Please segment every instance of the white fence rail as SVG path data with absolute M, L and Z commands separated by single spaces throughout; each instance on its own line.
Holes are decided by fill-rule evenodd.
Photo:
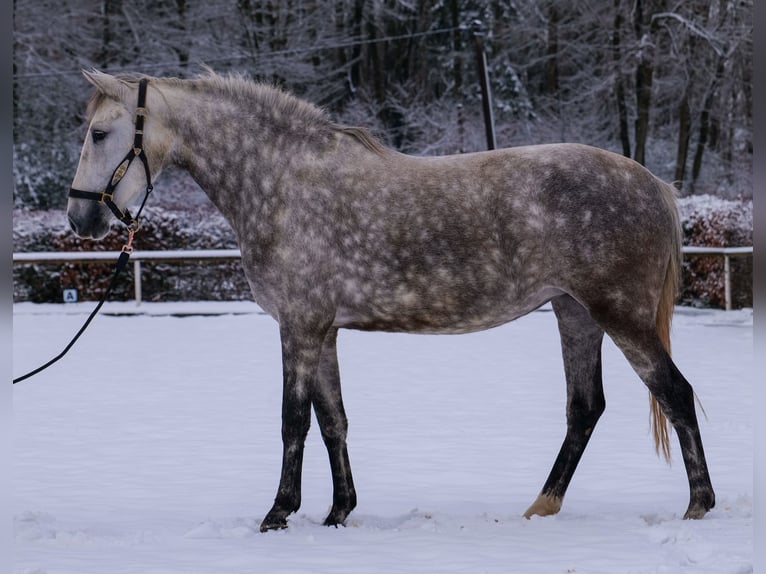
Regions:
M 232 261 L 241 259 L 240 249 L 221 249 L 219 250 L 193 250 L 161 251 L 150 250 L 146 251 L 136 250 L 132 253 L 130 260 L 133 264 L 134 272 L 134 296 L 136 305 L 140 305 L 142 301 L 142 294 L 141 265 L 142 261 L 161 262 L 210 261 Z M 99 251 L 95 252 L 30 252 L 13 254 L 13 264 L 49 264 L 68 263 L 115 262 L 120 255 L 119 251 Z
M 241 254 L 237 248 L 216 250 L 141 251 L 136 249 L 131 256 L 134 268 L 134 289 L 136 305 L 140 305 L 142 300 L 141 283 L 141 261 L 160 262 L 209 261 L 225 261 L 240 260 Z M 100 252 L 30 252 L 13 254 L 13 264 L 47 264 L 116 261 L 119 255 L 119 251 L 104 251 Z M 753 246 L 735 247 L 684 246 L 682 250 L 685 256 L 724 256 L 724 285 L 726 310 L 732 310 L 730 257 L 753 255 Z

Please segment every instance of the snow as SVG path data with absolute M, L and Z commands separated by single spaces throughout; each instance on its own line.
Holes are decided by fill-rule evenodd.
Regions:
M 649 433 L 647 392 L 611 341 L 605 340 L 603 358 L 607 407 L 557 516 L 527 520 L 520 516 L 536 496 L 556 456 L 565 430 L 563 373 L 555 320 L 549 306 L 498 329 L 462 336 L 423 336 L 341 331 L 339 345 L 345 402 L 350 421 L 349 450 L 360 503 L 343 529 L 320 525 L 332 502 L 328 460 L 315 423 L 308 437 L 303 474 L 303 505 L 284 531 L 259 534 L 258 527 L 276 492 L 281 457 L 280 426 L 281 380 L 277 324 L 251 303 L 108 304 L 67 357 L 43 373 L 14 387 L 14 517 L 16 574 L 71 574 L 398 573 L 688 573 L 743 574 L 753 571 L 753 310 L 724 311 L 677 308 L 672 337 L 676 362 L 694 386 L 707 414 L 700 422 L 718 505 L 701 521 L 682 521 L 688 500 L 686 477 L 675 440 L 672 467 L 657 459 Z M 18 376 L 58 353 L 81 324 L 93 304 L 47 305 L 14 304 L 14 376 Z
M 739 230 L 752 230 L 753 224 L 753 200 L 731 200 L 708 194 L 702 194 L 678 198 L 678 204 L 679 212 L 683 221 L 694 219 L 701 219 L 710 220 L 716 217 L 727 216 L 731 221 L 731 228 Z

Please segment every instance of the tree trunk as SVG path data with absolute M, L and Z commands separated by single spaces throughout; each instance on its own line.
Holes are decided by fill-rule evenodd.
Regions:
M 642 165 L 646 163 L 646 149 L 648 138 L 650 121 L 652 88 L 654 69 L 655 45 L 658 22 L 645 12 L 643 0 L 636 0 L 634 26 L 638 43 L 639 61 L 636 70 L 636 109 L 637 117 L 635 123 L 635 140 L 634 159 Z
M 99 65 L 102 69 L 107 69 L 111 58 L 111 31 L 110 26 L 111 0 L 102 0 L 101 4 L 102 30 L 101 47 L 98 59 Z
M 351 93 L 355 93 L 357 88 L 361 83 L 361 65 L 362 49 L 360 44 L 356 43 L 352 49 L 352 61 L 350 73 Z M 364 0 L 354 0 L 353 16 L 352 25 L 353 37 L 362 39 L 362 32 Z
M 719 56 L 715 76 L 709 87 L 705 97 L 702 111 L 700 117 L 700 125 L 697 144 L 692 167 L 692 187 L 693 191 L 699 177 L 702 165 L 702 160 L 708 140 L 710 129 L 710 116 L 712 111 L 714 99 L 718 85 L 723 76 L 725 65 L 724 56 Z
M 371 42 L 368 47 L 368 53 L 370 64 L 371 82 L 376 102 L 383 103 L 385 99 L 385 85 L 383 64 L 384 58 L 382 52 L 382 43 L 375 41 L 378 36 L 379 15 L 377 7 L 373 7 L 373 13 L 368 16 L 367 21 L 367 28 L 368 38 Z
M 461 25 L 460 10 L 460 4 L 459 0 L 450 0 L 450 14 L 452 27 L 456 29 L 452 32 L 452 35 L 454 96 L 456 104 L 456 108 L 458 136 L 457 152 L 462 154 L 465 150 L 464 133 L 463 100 L 463 63 L 462 59 L 463 47 L 463 31 L 457 29 Z
M 631 157 L 631 146 L 628 122 L 628 115 L 623 75 L 621 70 L 622 64 L 622 49 L 621 30 L 623 23 L 621 0 L 615 0 L 614 4 L 615 12 L 612 40 L 612 55 L 615 71 L 615 92 L 617 103 L 619 132 L 623 155 L 627 157 Z
M 258 44 L 257 35 L 252 29 L 255 19 L 254 9 L 251 0 L 237 0 L 237 10 L 243 30 L 242 40 L 241 43 L 246 52 L 250 54 L 255 54 L 258 50 Z
M 558 97 L 559 88 L 558 45 L 558 29 L 559 17 L 557 8 L 552 0 L 549 5 L 548 15 L 547 40 L 545 70 L 545 93 Z
M 176 6 L 178 22 L 177 26 L 180 33 L 180 37 L 183 38 L 178 46 L 174 47 L 179 60 L 179 64 L 182 69 L 186 69 L 189 61 L 189 46 L 187 40 L 188 36 L 186 28 L 186 0 L 176 0 Z
M 453 68 L 454 90 L 456 101 L 460 104 L 463 98 L 463 67 L 462 58 L 463 46 L 462 37 L 463 31 L 457 29 L 452 32 Z M 453 28 L 458 28 L 460 25 L 460 4 L 459 0 L 450 0 L 451 23 Z
M 683 187 L 689 146 L 689 141 L 691 130 L 691 116 L 689 102 L 688 86 L 679 105 L 679 118 L 678 141 L 675 172 L 674 177 L 674 184 L 680 191 Z
M 651 110 L 651 95 L 653 76 L 653 63 L 647 58 L 643 56 L 636 69 L 636 96 L 637 116 L 635 122 L 635 135 L 634 133 L 635 144 L 634 159 L 644 166 L 646 158 L 646 145 L 648 137 L 650 112 Z

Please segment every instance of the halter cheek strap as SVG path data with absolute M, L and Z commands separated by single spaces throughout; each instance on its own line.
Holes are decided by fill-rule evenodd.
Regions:
M 106 205 L 110 209 L 117 219 L 130 228 L 136 229 L 139 223 L 138 218 L 153 188 L 151 181 L 151 175 L 146 154 L 143 148 L 143 135 L 144 119 L 146 115 L 146 108 L 145 108 L 148 79 L 143 78 L 139 81 L 138 96 L 138 102 L 135 114 L 135 130 L 133 146 L 126 156 L 114 170 L 107 185 L 103 191 L 99 192 L 86 191 L 70 188 L 69 198 L 93 200 Z M 127 208 L 123 210 L 116 205 L 113 198 L 115 189 L 126 173 L 131 164 L 137 156 L 143 164 L 146 181 L 146 192 L 135 218 L 131 215 Z

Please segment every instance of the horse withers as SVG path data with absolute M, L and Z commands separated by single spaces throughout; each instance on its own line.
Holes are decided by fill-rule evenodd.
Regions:
M 670 358 L 670 323 L 678 287 L 681 242 L 674 190 L 636 162 L 608 151 L 577 144 L 536 145 L 440 157 L 412 157 L 386 148 L 365 129 L 335 124 L 322 110 L 273 87 L 238 76 L 220 76 L 210 72 L 196 79 L 117 77 L 94 71 L 84 73 L 96 90 L 88 105 L 89 128 L 68 205 L 69 224 L 82 237 L 101 238 L 108 232 L 112 215 L 126 214 L 164 167 L 175 165 L 188 171 L 232 226 L 242 254 L 242 264 L 256 302 L 279 323 L 283 361 L 282 470 L 275 502 L 261 524 L 261 530 L 285 528 L 288 515 L 300 508 L 303 449 L 313 406 L 329 456 L 333 485 L 333 504 L 324 524 L 342 524 L 357 502 L 346 443 L 347 420 L 342 401 L 336 346 L 338 328 L 418 333 L 466 333 L 505 324 L 550 301 L 558 321 L 567 385 L 567 432 L 548 479 L 524 516 L 558 513 L 570 480 L 605 405 L 601 369 L 601 346 L 604 333 L 610 336 L 650 391 L 656 446 L 669 456 L 668 423 L 676 431 L 689 481 L 690 501 L 684 518 L 701 518 L 715 503 L 697 421 L 692 388 Z M 134 146 L 140 130 L 146 169 L 128 164 L 115 183 L 116 169 Z M 97 200 L 108 186 L 113 207 Z M 144 84 L 144 102 L 137 107 L 139 84 Z

